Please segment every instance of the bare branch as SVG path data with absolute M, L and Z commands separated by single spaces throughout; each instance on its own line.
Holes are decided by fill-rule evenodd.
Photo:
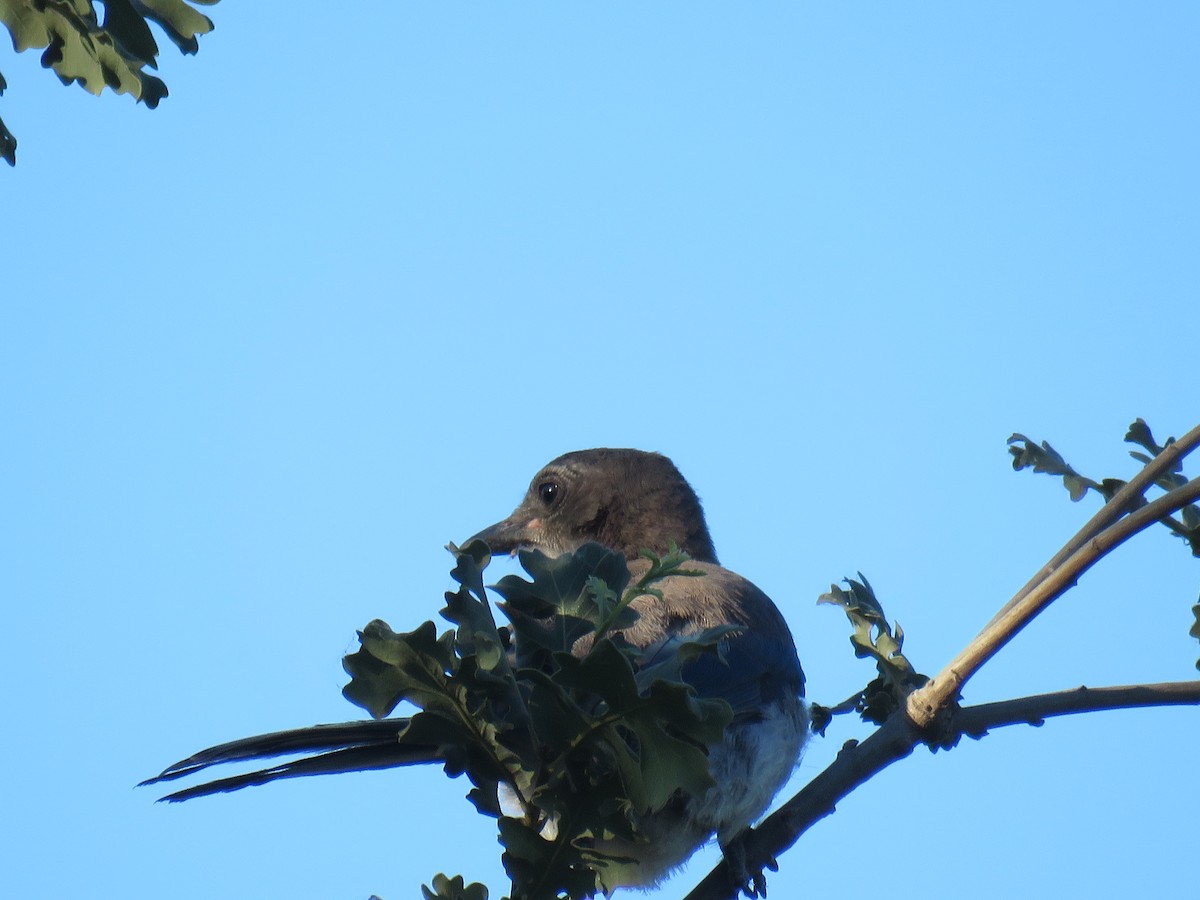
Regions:
M 1020 723 L 1039 724 L 1047 717 L 1108 709 L 1176 705 L 1200 705 L 1200 681 L 1093 689 L 1083 688 L 959 709 L 953 717 L 943 715 L 955 705 L 961 686 L 1046 606 L 1076 583 L 1080 575 L 1130 537 L 1200 498 L 1200 479 L 1193 479 L 1148 503 L 1142 494 L 1200 443 L 1200 425 L 1161 451 L 1118 493 L 1009 601 L 988 624 L 928 685 L 910 694 L 905 714 L 895 714 L 865 741 L 846 743 L 836 760 L 778 810 L 744 837 L 740 848 L 747 871 L 776 868 L 775 857 L 793 845 L 810 826 L 835 810 L 836 802 L 889 765 L 909 755 L 918 743 L 952 747 L 962 734 L 980 738 L 991 728 Z M 735 900 L 740 892 L 723 860 L 688 894 L 686 900 Z M 934 734 L 929 727 L 939 718 L 940 733 Z
M 1089 688 L 1085 686 L 1069 690 L 965 707 L 959 710 L 954 717 L 954 727 L 958 733 L 974 738 L 982 738 L 989 729 L 1018 724 L 1041 725 L 1046 718 L 1106 710 L 1186 705 L 1200 705 L 1200 680 L 1152 684 Z
M 963 686 L 976 671 L 1051 602 L 1074 585 L 1083 573 L 1123 542 L 1160 519 L 1200 498 L 1200 478 L 1196 478 L 1167 493 L 1121 519 L 1085 541 L 1059 565 L 1055 567 L 1032 589 L 1021 594 L 1006 606 L 1006 611 L 994 619 L 928 684 L 911 694 L 908 699 L 908 714 L 919 727 L 928 727 L 941 712 L 948 708 Z M 1078 536 L 1068 546 L 1077 542 Z
M 1100 509 L 1063 547 L 993 618 L 993 623 L 1018 603 L 1086 543 L 1126 513 L 1142 503 L 1144 494 L 1165 473 L 1173 470 L 1175 464 L 1200 445 L 1200 425 L 1197 425 L 1179 439 L 1167 445 Z
M 778 810 L 748 834 L 743 843 L 748 871 L 755 871 L 762 867 L 774 868 L 775 857 L 793 845 L 813 824 L 835 811 L 836 802 L 894 762 L 909 755 L 917 744 L 923 743 L 927 736 L 902 714 L 896 714 L 862 743 L 848 742 L 835 761 Z M 1046 718 L 1114 709 L 1188 705 L 1200 705 L 1200 681 L 1191 681 L 1101 688 L 1081 688 L 962 708 L 954 715 L 949 746 L 963 735 L 978 739 L 994 728 L 1018 724 L 1040 725 Z M 732 882 L 726 863 L 722 861 L 688 894 L 685 900 L 736 900 L 739 891 Z

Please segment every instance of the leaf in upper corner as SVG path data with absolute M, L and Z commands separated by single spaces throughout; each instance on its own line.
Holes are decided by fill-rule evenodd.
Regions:
M 10 34 L 14 50 L 19 53 L 28 49 L 45 47 L 49 42 L 46 13 L 38 11 L 30 0 L 0 0 L 0 20 L 6 27 Z
M 48 6 L 50 42 L 42 56 L 42 65 L 53 69 L 63 84 L 78 83 L 92 94 L 99 95 L 106 86 L 118 93 L 128 93 L 151 109 L 168 93 L 165 83 L 156 77 L 142 71 L 144 63 L 126 54 L 112 36 L 105 32 L 77 31 L 72 22 L 61 15 L 53 16 Z
M 92 94 L 100 95 L 106 86 L 117 93 L 127 93 L 151 109 L 169 94 L 165 82 L 144 70 L 157 68 L 159 48 L 148 22 L 156 22 L 185 55 L 198 51 L 198 36 L 212 30 L 212 22 L 183 0 L 105 0 L 99 4 L 90 0 L 0 0 L 0 19 L 10 34 L 16 52 L 42 48 L 41 64 L 52 69 L 63 84 L 77 83 Z M 15 166 L 16 140 L 0 121 L 0 157 Z M 192 0 L 193 4 L 211 5 L 218 0 Z M 103 23 L 98 19 L 97 8 L 103 10 Z
M 213 25 L 211 20 L 181 0 L 132 0 L 134 6 L 148 18 L 158 24 L 184 54 L 195 54 L 198 50 L 198 36 L 212 31 Z
M 104 17 L 102 28 L 109 33 L 124 55 L 145 65 L 155 67 L 155 62 L 159 49 L 151 31 L 142 14 L 137 11 L 129 0 L 104 0 Z

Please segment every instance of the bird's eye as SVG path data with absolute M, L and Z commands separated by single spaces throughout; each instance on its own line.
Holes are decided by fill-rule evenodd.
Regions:
M 548 506 L 552 504 L 558 496 L 560 488 L 558 482 L 544 482 L 538 485 L 538 491 L 539 497 L 543 503 Z

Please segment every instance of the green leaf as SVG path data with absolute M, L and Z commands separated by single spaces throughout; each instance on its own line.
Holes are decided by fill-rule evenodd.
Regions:
M 1060 476 L 1073 501 L 1079 501 L 1091 488 L 1105 496 L 1105 486 L 1079 474 L 1045 440 L 1039 445 L 1021 434 L 1015 432 L 1008 440 L 1010 453 L 1013 457 L 1012 467 L 1018 471 L 1024 468 L 1032 468 L 1034 472 Z
M 610 588 L 603 579 L 595 575 L 588 576 L 585 591 L 592 598 L 596 606 L 596 613 L 601 621 L 608 621 L 616 615 L 620 598 L 617 592 Z
M 561 657 L 557 683 L 597 698 L 596 726 L 587 739 L 602 742 L 625 775 L 625 795 L 639 811 L 660 810 L 676 792 L 700 795 L 714 783 L 708 770 L 706 745 L 720 741 L 733 713 L 725 700 L 697 700 L 690 686 L 657 680 L 643 693 L 628 659 L 609 639 L 600 640 L 582 661 L 571 657 Z M 630 731 L 633 741 L 608 728 L 605 723 L 618 723 Z
M 542 746 L 546 748 L 570 748 L 591 726 L 591 719 L 564 685 L 550 674 L 534 669 L 520 671 L 521 680 L 527 685 L 527 706 L 533 727 Z
M 701 794 L 712 786 L 706 748 L 722 740 L 733 713 L 725 700 L 698 698 L 682 680 L 682 666 L 720 652 L 721 641 L 737 629 L 723 626 L 672 641 L 645 670 L 635 668 L 644 651 L 632 646 L 621 631 L 637 622 L 633 599 L 655 592 L 658 579 L 683 574 L 687 556 L 673 549 L 661 559 L 651 556 L 648 574 L 633 584 L 623 556 L 594 543 L 554 559 L 537 552 L 520 554 L 529 579 L 508 575 L 496 588 L 506 599 L 499 607 L 509 618 L 512 630 L 497 627 L 482 578 L 490 557 L 480 541 L 462 548 L 452 546 L 458 591 L 448 592 L 442 614 L 455 628 L 440 635 L 431 621 L 406 634 L 375 620 L 360 632 L 360 649 L 343 661 L 351 679 L 343 693 L 376 716 L 389 714 L 402 699 L 419 710 L 398 725 L 398 742 L 421 751 L 421 759 L 440 758 L 448 775 L 466 774 L 474 786 L 467 796 L 480 812 L 497 817 L 514 898 L 590 897 L 599 887 L 597 872 L 631 863 L 596 848 L 594 840 L 646 841 L 638 826 L 644 813 L 661 808 L 682 793 Z M 499 808 L 500 786 L 507 786 L 520 810 Z M 458 891 L 458 882 L 435 879 L 433 891 Z
M 832 708 L 815 703 L 809 705 L 810 717 L 810 727 L 813 732 L 823 737 L 828 726 L 832 722 L 833 712 Z
M 1014 456 L 1013 465 L 1015 469 L 1031 467 L 1037 472 L 1061 475 L 1071 492 L 1072 499 L 1078 499 L 1089 488 L 1094 488 L 1108 501 L 1128 483 L 1118 479 L 1108 478 L 1099 483 L 1079 476 L 1045 441 L 1039 446 L 1022 434 L 1013 434 L 1009 440 L 1009 451 Z M 1138 445 L 1148 452 L 1129 451 L 1131 457 L 1144 466 L 1149 464 L 1175 443 L 1175 437 L 1169 437 L 1161 446 L 1156 440 L 1149 425 L 1139 416 L 1129 427 L 1124 437 L 1126 442 Z M 1179 510 L 1179 520 L 1165 515 L 1161 520 L 1174 534 L 1188 543 L 1193 556 L 1200 557 L 1200 507 L 1191 504 Z M 1178 458 L 1167 469 L 1156 477 L 1155 485 L 1165 491 L 1171 491 L 1187 483 L 1189 478 L 1183 473 L 1182 458 Z M 1197 620 L 1189 633 L 1200 640 L 1200 607 L 1193 607 Z M 1144 505 L 1145 497 L 1136 500 Z
M 157 23 L 184 54 L 195 54 L 199 49 L 198 36 L 212 31 L 213 27 L 212 21 L 180 0 L 133 0 L 133 5 L 148 19 Z
M 451 878 L 439 873 L 432 878 L 432 888 L 422 884 L 422 893 L 425 900 L 487 900 L 488 892 L 487 887 L 479 883 L 464 885 L 464 880 L 462 876 L 455 876 Z
M 599 888 L 596 872 L 587 867 L 583 855 L 560 835 L 552 840 L 545 839 L 539 830 L 515 818 L 503 817 L 499 820 L 500 839 L 505 848 L 501 860 L 513 883 L 512 897 L 522 900 L 557 900 L 565 894 L 574 898 L 591 897 Z
M 1077 474 L 1046 441 L 1039 446 L 1022 434 L 1013 434 L 1009 439 L 1009 451 L 1013 456 L 1013 469 L 1032 467 L 1034 471 L 1061 476 L 1073 500 L 1079 500 L 1089 488 L 1095 490 L 1107 501 L 1126 485 L 1126 480 L 1107 478 L 1097 482 Z M 1170 436 L 1163 445 L 1159 445 L 1146 422 L 1139 418 L 1130 425 L 1125 437 L 1126 442 L 1137 444 L 1149 452 L 1130 451 L 1130 456 L 1145 466 L 1176 441 Z M 1200 557 L 1200 508 L 1193 504 L 1181 510 L 1182 525 L 1170 517 L 1164 517 L 1162 521 L 1174 533 L 1188 543 L 1194 556 Z M 1177 459 L 1170 467 L 1156 478 L 1155 484 L 1166 492 L 1187 483 L 1188 479 L 1182 472 L 1182 459 Z
M 353 680 L 342 690 L 347 699 L 365 709 L 375 718 L 381 718 L 391 713 L 400 701 L 407 699 L 420 704 L 449 689 L 447 675 L 453 671 L 457 662 L 452 653 L 453 636 L 448 632 L 439 637 L 432 622 L 427 621 L 412 632 L 396 633 L 384 622 L 374 619 L 359 635 L 361 650 L 344 658 L 343 666 Z
M 540 669 L 547 666 L 550 654 L 570 651 L 581 638 L 594 634 L 599 626 L 602 610 L 610 606 L 609 593 L 622 593 L 630 578 L 623 556 L 599 544 L 589 542 L 573 553 L 552 558 L 538 551 L 523 551 L 518 555 L 522 566 L 532 578 L 530 582 L 515 575 L 506 576 L 493 588 L 506 599 L 501 608 L 512 624 L 520 667 Z M 605 591 L 598 597 L 592 593 L 601 582 Z
M 474 656 L 480 669 L 488 672 L 500 667 L 507 671 L 507 665 L 502 666 L 509 643 L 498 629 L 487 598 L 483 582 L 483 571 L 491 558 L 483 541 L 475 541 L 463 550 L 450 545 L 456 556 L 456 564 L 450 575 L 463 586 L 457 593 L 446 592 L 446 607 L 440 612 L 444 618 L 456 625 L 456 652 L 463 657 Z
M 5 125 L 2 118 L 0 118 L 0 157 L 6 160 L 10 166 L 15 166 L 17 142 L 15 138 Z M 8 86 L 2 74 L 0 74 L 0 95 L 1 97 Z
M 638 669 L 636 678 L 640 690 L 645 692 L 656 679 L 675 683 L 683 681 L 682 669 L 690 663 L 706 655 L 722 656 L 722 639 L 743 630 L 739 626 L 723 625 L 713 627 L 689 636 L 673 640 L 669 645 L 670 652 L 659 654 L 654 662 Z
M 525 748 L 532 744 L 520 729 L 524 712 L 501 701 L 519 696 L 511 680 L 480 669 L 477 655 L 457 656 L 455 635 L 449 631 L 438 636 L 434 624 L 428 621 L 411 633 L 395 633 L 383 621 L 373 621 L 360 634 L 361 650 L 346 657 L 343 664 L 352 678 L 342 691 L 346 697 L 378 718 L 391 712 L 402 699 L 420 708 L 399 731 L 398 742 L 419 749 L 443 761 L 445 772 L 452 777 L 465 773 L 475 787 L 468 796 L 481 813 L 499 815 L 498 791 L 500 782 L 512 783 L 517 791 L 527 789 L 528 777 L 521 774 L 532 769 L 512 747 Z M 506 734 L 517 730 L 522 737 L 507 742 Z
M 916 671 L 902 651 L 904 634 L 898 623 L 893 630 L 888 623 L 882 607 L 865 577 L 859 572 L 859 580 L 845 579 L 851 590 L 847 591 L 833 584 L 829 592 L 820 596 L 817 602 L 837 605 L 843 609 L 852 625 L 851 642 L 857 657 L 875 659 L 878 674 L 857 699 L 856 708 L 865 720 L 879 725 L 902 706 L 907 694 L 925 684 L 929 678 Z
M 129 0 L 104 0 L 105 17 L 102 28 L 110 34 L 118 49 L 124 56 L 154 68 L 159 49 L 142 14 L 135 10 Z
M 698 797 L 715 784 L 708 767 L 707 746 L 721 741 L 725 730 L 732 720 L 732 709 L 726 701 L 719 699 L 698 699 L 689 686 L 659 680 L 652 684 L 649 694 L 640 706 L 625 713 L 626 720 L 635 731 L 639 748 L 639 759 L 645 785 L 647 807 L 652 810 L 661 809 L 678 791 Z
M 1130 456 L 1145 465 L 1175 442 L 1175 437 L 1169 437 L 1163 446 L 1157 444 L 1148 425 L 1139 417 L 1130 427 L 1125 437 L 1126 442 L 1136 443 L 1148 450 L 1150 455 L 1135 451 L 1130 451 Z M 1156 478 L 1156 485 L 1166 492 L 1186 484 L 1188 479 L 1182 473 L 1182 459 L 1177 459 L 1169 469 Z M 1185 526 L 1190 528 L 1189 518 L 1196 518 L 1195 506 L 1182 509 Z M 1180 535 L 1186 539 L 1191 539 L 1186 535 Z
M 1189 635 L 1195 639 L 1200 640 L 1200 604 L 1192 606 L 1192 613 L 1194 618 L 1194 622 L 1189 630 Z M 1197 669 L 1200 669 L 1200 659 L 1196 664 Z
M 53 69 L 64 84 L 78 83 L 91 93 L 99 95 L 106 85 L 117 93 L 129 93 L 152 109 L 167 92 L 166 87 L 160 80 L 141 71 L 144 62 L 125 52 L 117 37 L 102 28 L 80 28 L 76 18 L 65 15 L 54 7 L 47 7 L 45 13 L 49 42 L 42 58 L 42 64 Z M 94 23 L 94 10 L 90 14 Z
M 182 0 L 108 0 L 102 3 L 104 21 L 99 23 L 95 4 L 89 0 L 0 0 L 0 20 L 10 33 L 16 52 L 45 47 L 41 57 L 42 66 L 52 69 L 64 84 L 76 83 L 97 96 L 107 87 L 118 93 L 126 93 L 153 109 L 168 93 L 165 82 L 142 69 L 157 68 L 159 49 L 148 22 L 157 22 L 184 53 L 195 53 L 198 48 L 197 36 L 212 30 L 212 22 Z M 0 157 L 15 165 L 16 140 L 0 121 Z M 210 5 L 217 0 L 193 0 Z
M 37 10 L 32 0 L 0 0 L 0 22 L 4 23 L 10 33 L 14 49 L 18 53 L 28 49 L 46 47 L 50 41 L 46 12 Z
M 529 615 L 543 615 L 548 611 L 556 615 L 598 617 L 605 598 L 598 599 L 589 591 L 602 581 L 605 595 L 623 592 L 630 577 L 623 555 L 596 543 L 587 543 L 573 553 L 552 558 L 537 550 L 519 552 L 519 559 L 522 566 L 532 578 L 527 591 L 503 592 L 508 604 Z
M 1152 455 L 1157 456 L 1165 447 L 1157 444 L 1147 423 L 1140 416 L 1129 427 L 1124 439 L 1127 442 L 1139 444 L 1148 450 Z M 1173 442 L 1174 438 L 1168 438 L 1167 445 Z
M 15 138 L 5 125 L 2 119 L 0 119 L 0 157 L 6 160 L 10 166 L 15 166 L 17 142 Z
M 455 557 L 455 565 L 450 574 L 454 580 L 465 587 L 481 600 L 485 597 L 485 588 L 482 574 L 491 561 L 490 550 L 484 541 L 474 540 L 461 549 L 452 543 L 448 544 L 447 548 Z

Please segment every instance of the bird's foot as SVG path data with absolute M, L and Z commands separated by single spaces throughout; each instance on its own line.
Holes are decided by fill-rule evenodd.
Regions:
M 750 898 L 766 898 L 766 886 L 765 869 L 774 872 L 778 871 L 778 861 L 771 855 L 751 866 L 747 846 L 747 839 L 751 832 L 747 829 L 741 832 L 727 843 L 722 843 L 721 847 L 730 877 L 731 884 L 737 888 L 740 893 Z

